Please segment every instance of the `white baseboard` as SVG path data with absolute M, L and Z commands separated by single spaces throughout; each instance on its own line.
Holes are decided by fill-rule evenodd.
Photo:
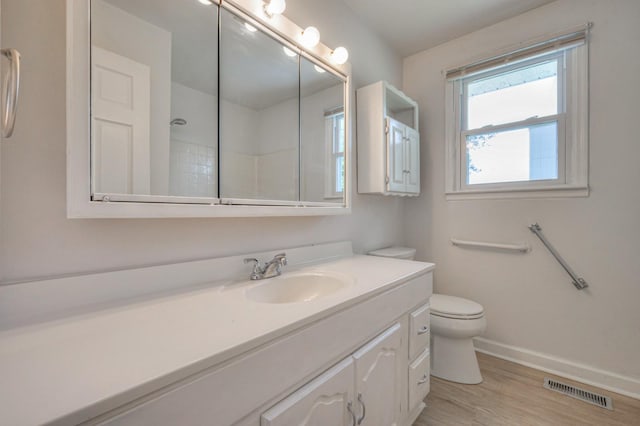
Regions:
M 474 338 L 474 345 L 477 351 L 529 367 L 607 390 L 633 398 L 640 399 L 640 380 L 611 372 L 594 368 L 586 365 L 577 363 L 564 359 L 514 346 L 507 345 L 483 338 Z

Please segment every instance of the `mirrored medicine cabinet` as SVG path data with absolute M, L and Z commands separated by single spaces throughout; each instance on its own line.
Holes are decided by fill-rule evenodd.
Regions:
M 349 166 L 348 65 L 337 66 L 324 59 L 331 51 L 323 44 L 308 52 L 297 47 L 295 35 L 302 30 L 282 16 L 271 19 L 264 14 L 261 1 L 249 0 L 205 4 L 195 0 L 68 0 L 68 217 L 181 217 L 345 214 L 349 212 Z

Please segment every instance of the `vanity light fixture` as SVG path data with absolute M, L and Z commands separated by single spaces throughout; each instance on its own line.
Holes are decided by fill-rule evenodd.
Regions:
M 294 57 L 298 54 L 297 53 L 285 46 L 283 46 L 283 50 L 286 55 L 290 57 Z
M 253 32 L 252 33 L 257 31 L 257 28 L 256 28 L 250 24 L 245 22 L 244 25 L 244 26 L 249 32 Z
M 286 3 L 285 0 L 271 0 L 264 5 L 264 11 L 267 16 L 271 19 L 274 15 L 278 15 L 283 13 L 286 7 Z
M 301 34 L 301 44 L 308 48 L 313 48 L 319 43 L 320 39 L 320 35 L 319 30 L 315 27 L 309 25 Z
M 333 50 L 330 56 L 332 62 L 336 64 L 341 65 L 347 62 L 349 54 L 347 49 L 343 47 L 337 47 L 337 48 Z
M 314 69 L 319 73 L 325 73 L 326 71 L 321 67 L 317 65 L 314 65 Z

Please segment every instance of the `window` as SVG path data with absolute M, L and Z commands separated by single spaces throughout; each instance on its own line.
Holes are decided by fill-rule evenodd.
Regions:
M 345 119 L 344 110 L 341 108 L 325 114 L 326 157 L 325 184 L 325 198 L 342 198 L 345 186 Z
M 450 199 L 474 197 L 549 196 L 574 196 L 587 195 L 587 56 L 586 29 L 524 48 L 514 52 L 447 72 L 447 137 L 448 151 L 447 174 L 447 193 Z

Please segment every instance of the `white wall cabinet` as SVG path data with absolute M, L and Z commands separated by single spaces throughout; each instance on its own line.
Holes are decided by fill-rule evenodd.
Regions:
M 420 195 L 420 138 L 418 128 L 418 108 L 417 103 L 388 83 L 381 81 L 357 90 L 358 193 L 396 195 Z

